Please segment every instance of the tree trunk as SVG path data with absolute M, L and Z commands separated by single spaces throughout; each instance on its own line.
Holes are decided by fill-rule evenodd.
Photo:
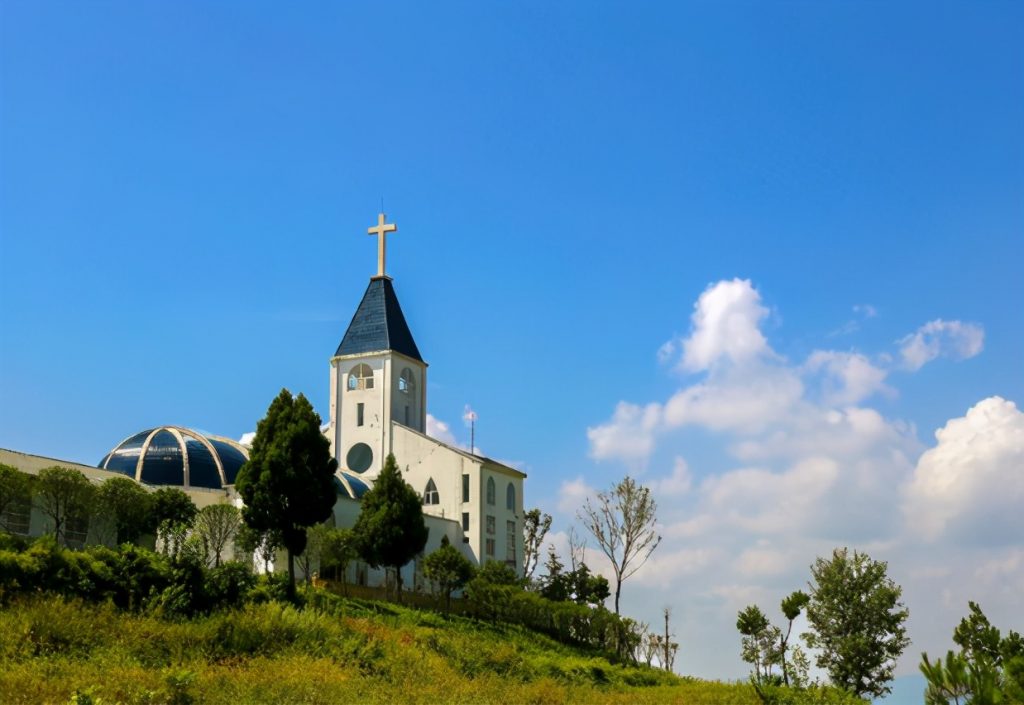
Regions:
M 294 556 L 290 548 L 288 550 L 288 565 L 289 579 L 288 592 L 289 598 L 294 599 L 296 595 L 294 560 Z
M 669 610 L 667 607 L 664 611 L 665 634 L 664 637 L 664 670 L 671 672 L 670 649 L 669 620 Z
M 788 677 L 788 672 L 786 666 L 786 658 L 787 638 L 782 638 L 781 643 L 781 664 L 783 673 L 784 685 L 788 687 L 789 686 Z
M 619 605 L 621 589 L 621 579 L 617 579 L 615 595 L 615 614 L 618 615 L 620 614 L 620 609 Z
M 402 605 L 402 584 L 401 567 L 396 565 L 394 569 L 395 571 L 396 599 L 397 603 Z

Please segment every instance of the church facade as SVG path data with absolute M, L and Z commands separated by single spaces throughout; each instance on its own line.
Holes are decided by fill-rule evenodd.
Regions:
M 332 450 L 346 476 L 357 475 L 371 482 L 379 472 L 387 455 L 393 452 L 406 481 L 422 495 L 424 513 L 434 519 L 456 523 L 454 545 L 462 545 L 467 557 L 480 564 L 493 559 L 522 571 L 523 543 L 522 533 L 524 473 L 505 464 L 444 443 L 426 435 L 428 367 L 415 342 L 400 305 L 391 279 L 385 272 L 386 234 L 396 230 L 380 213 L 377 226 L 367 231 L 378 236 L 378 272 L 373 276 L 330 363 L 329 438 Z
M 386 235 L 398 229 L 379 214 L 378 225 L 367 230 L 378 237 L 378 271 L 369 284 L 336 351 L 330 358 L 328 423 L 324 432 L 339 463 L 336 477 L 339 494 L 333 517 L 334 526 L 351 527 L 359 514 L 359 501 L 378 475 L 389 452 L 394 454 L 405 480 L 420 494 L 429 535 L 424 555 L 438 548 L 445 536 L 470 559 L 480 565 L 493 559 L 523 572 L 524 473 L 505 464 L 432 438 L 426 432 L 428 367 L 417 346 L 397 298 L 392 279 L 385 272 Z M 149 488 L 172 485 L 185 491 L 200 508 L 220 501 L 241 505 L 233 486 L 235 473 L 248 456 L 248 448 L 237 442 L 173 425 L 134 433 L 112 449 L 95 467 L 0 449 L 0 461 L 32 474 L 54 465 L 76 468 L 97 485 L 110 477 L 127 476 Z M 3 526 L 19 526 L 18 534 L 37 535 L 47 531 L 45 516 L 31 505 L 16 507 L 17 517 L 1 517 Z M 351 567 L 353 582 L 376 585 L 384 581 L 384 573 L 359 564 Z M 422 583 L 419 558 L 403 569 L 403 582 L 413 586 Z M 96 540 L 97 533 L 79 520 L 77 545 Z

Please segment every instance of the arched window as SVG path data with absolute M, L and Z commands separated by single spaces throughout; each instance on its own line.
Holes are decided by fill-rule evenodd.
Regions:
M 493 478 L 488 478 L 487 483 L 486 496 L 486 500 L 488 505 L 496 505 L 496 496 L 495 483 Z
M 367 364 L 361 363 L 353 368 L 349 373 L 348 380 L 348 389 L 352 391 L 356 390 L 373 389 L 374 384 L 373 373 L 372 369 Z
M 406 394 L 414 394 L 415 390 L 415 378 L 411 368 L 404 368 L 399 377 L 398 386 L 400 392 Z
M 515 489 L 512 483 L 510 482 L 507 487 L 506 494 L 506 508 L 511 511 L 515 511 L 516 506 L 515 501 L 515 495 L 516 497 Z
M 435 505 L 439 504 L 439 494 L 436 486 L 432 478 L 427 481 L 428 482 L 424 491 L 423 500 L 423 505 Z

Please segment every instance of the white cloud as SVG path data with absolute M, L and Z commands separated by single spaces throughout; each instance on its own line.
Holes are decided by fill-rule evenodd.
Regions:
M 246 446 L 251 446 L 256 434 L 255 432 L 247 432 L 242 434 L 241 438 L 239 439 L 239 443 Z
M 558 504 L 559 511 L 571 516 L 575 517 L 577 510 L 583 506 L 588 498 L 597 495 L 596 490 L 587 484 L 581 475 L 570 481 L 563 481 L 560 486 Z
M 936 432 L 937 445 L 921 455 L 906 493 L 905 514 L 911 528 L 927 539 L 934 540 L 948 534 L 956 534 L 972 540 L 984 539 L 986 543 L 1005 541 L 1016 542 L 1024 532 L 1024 414 L 1011 402 L 999 397 L 990 397 L 974 405 L 964 417 L 952 419 Z
M 738 279 L 720 281 L 708 287 L 698 298 L 692 318 L 693 330 L 690 336 L 683 344 L 682 367 L 689 371 L 700 371 L 709 369 L 724 358 L 736 363 L 742 363 L 770 351 L 766 340 L 759 328 L 760 321 L 768 314 L 768 310 L 760 304 L 760 296 L 750 281 Z
M 677 456 L 674 460 L 672 474 L 666 477 L 653 480 L 650 484 L 655 494 L 659 496 L 676 496 L 683 495 L 690 491 L 692 484 L 692 477 L 685 459 Z
M 643 407 L 621 401 L 617 406 L 612 418 L 608 423 L 587 429 L 587 435 L 590 442 L 590 456 L 597 460 L 619 459 L 634 467 L 643 467 L 654 448 L 654 434 L 660 422 L 661 406 L 653 403 Z
M 825 350 L 815 350 L 809 357 L 804 366 L 805 370 L 813 375 L 819 373 L 824 376 L 823 389 L 823 399 L 826 404 L 843 406 L 855 404 L 879 392 L 891 394 L 892 390 L 883 383 L 887 375 L 887 371 L 875 366 L 863 354 Z
M 964 358 L 977 354 L 983 345 L 983 330 L 975 324 L 934 321 L 900 342 L 897 360 L 883 351 L 873 356 L 859 351 L 814 350 L 802 363 L 792 363 L 774 352 L 761 329 L 769 311 L 750 282 L 738 279 L 711 284 L 696 303 L 689 338 L 673 338 L 658 351 L 658 361 L 700 376 L 648 403 L 620 402 L 608 422 L 588 429 L 591 457 L 667 469 L 646 481 L 658 503 L 659 532 L 665 539 L 646 565 L 624 589 L 624 611 L 642 620 L 654 620 L 661 605 L 673 605 L 688 642 L 717 645 L 688 655 L 687 670 L 709 677 L 738 678 L 745 672 L 733 627 L 737 609 L 755 601 L 778 619 L 778 600 L 807 583 L 810 563 L 841 545 L 859 549 L 890 563 L 890 575 L 905 588 L 906 600 L 916 618 L 910 626 L 916 652 L 943 649 L 969 598 L 981 601 L 994 618 L 1013 612 L 1007 586 L 1024 586 L 1024 552 L 1004 541 L 1024 533 L 1024 465 L 1019 414 L 1010 402 L 978 404 L 986 421 L 955 419 L 937 434 L 938 445 L 926 454 L 913 423 L 888 416 L 871 401 L 897 393 L 891 386 L 896 366 L 916 368 L 937 356 Z M 581 477 L 563 485 L 559 509 L 574 512 L 591 490 Z M 861 322 L 878 314 L 873 306 L 859 305 L 853 311 Z M 903 672 L 916 672 L 913 652 L 900 663 Z M 678 455 L 682 447 L 692 468 Z
M 679 390 L 665 403 L 664 420 L 667 428 L 695 425 L 715 430 L 738 429 L 757 431 L 784 417 L 787 412 L 803 395 L 803 385 L 798 376 L 791 370 L 771 364 L 753 363 L 743 368 L 732 368 L 711 374 L 707 381 Z
M 428 413 L 426 417 L 426 434 L 431 437 L 449 445 L 456 446 L 457 442 L 448 424 L 436 418 L 432 415 Z
M 916 331 L 898 341 L 903 364 L 909 370 L 916 371 L 924 365 L 940 356 L 946 356 L 956 360 L 963 360 L 976 356 L 982 351 L 984 343 L 984 330 L 979 324 L 965 323 L 957 320 L 947 321 L 937 319 L 923 325 Z
M 852 307 L 854 312 L 855 313 L 860 315 L 865 319 L 877 317 L 877 311 L 876 307 L 870 304 L 857 304 Z

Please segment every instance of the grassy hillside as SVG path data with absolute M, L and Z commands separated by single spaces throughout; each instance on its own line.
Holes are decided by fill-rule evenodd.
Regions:
M 76 691 L 87 694 L 77 702 L 128 703 L 393 703 L 686 703 L 691 705 L 760 702 L 750 687 L 681 679 L 653 669 L 626 667 L 516 627 L 493 625 L 387 605 L 318 595 L 303 609 L 270 602 L 185 621 L 175 621 L 57 597 L 21 598 L 0 609 L 0 703 L 69 703 Z

